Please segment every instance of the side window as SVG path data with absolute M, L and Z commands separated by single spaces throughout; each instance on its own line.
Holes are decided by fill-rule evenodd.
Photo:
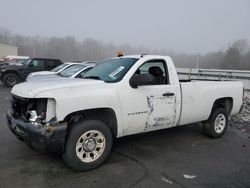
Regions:
M 134 73 L 137 74 L 150 74 L 155 78 L 155 82 L 154 85 L 158 85 L 169 84 L 168 79 L 167 68 L 165 68 L 165 61 L 161 60 L 152 60 L 154 61 L 149 61 L 140 66 L 140 68 Z
M 44 68 L 44 61 L 42 60 L 34 60 L 30 63 L 30 67 L 37 68 Z

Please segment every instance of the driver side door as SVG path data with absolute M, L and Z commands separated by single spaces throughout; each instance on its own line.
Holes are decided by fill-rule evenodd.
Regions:
M 124 117 L 123 117 L 125 125 L 124 130 L 124 135 L 126 135 L 149 131 L 166 128 L 174 126 L 176 118 L 176 93 L 177 91 L 175 87 L 169 83 L 168 70 L 166 64 L 164 60 L 156 60 L 144 63 L 134 74 L 154 74 L 154 76 L 156 81 L 151 85 L 142 85 L 135 88 L 130 88 L 126 95 L 121 92 L 120 94 L 123 99 L 121 104 L 122 106 Z M 159 74 L 155 74 L 151 70 L 155 69 L 154 70 Z

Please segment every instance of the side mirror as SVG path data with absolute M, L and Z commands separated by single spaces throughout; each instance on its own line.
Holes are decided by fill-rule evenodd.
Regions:
M 153 76 L 149 74 L 135 74 L 131 77 L 130 82 L 130 84 L 132 88 L 138 88 L 136 87 L 146 85 L 150 85 L 154 84 L 155 80 Z

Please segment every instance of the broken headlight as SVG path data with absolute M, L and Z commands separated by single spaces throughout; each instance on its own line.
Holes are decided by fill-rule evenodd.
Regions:
M 44 125 L 51 120 L 56 118 L 56 103 L 55 99 L 47 98 L 31 98 L 33 99 L 28 98 L 24 98 L 18 97 L 13 95 L 11 101 L 12 115 L 18 118 L 20 118 L 26 121 L 40 123 L 38 124 Z
M 29 116 L 29 121 L 32 122 L 37 122 L 42 123 L 43 119 L 44 121 L 46 117 L 46 112 L 42 112 L 39 116 L 37 113 L 37 111 L 33 110 L 32 111 L 28 111 L 27 114 L 28 118 Z
M 44 123 L 44 122 L 46 118 L 47 103 L 47 99 L 43 99 L 44 98 L 40 99 L 30 99 L 27 105 L 26 116 L 26 120 L 31 122 Z

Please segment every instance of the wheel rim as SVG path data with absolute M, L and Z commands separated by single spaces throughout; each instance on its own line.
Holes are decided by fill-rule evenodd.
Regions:
M 11 86 L 15 85 L 16 83 L 17 85 L 17 81 L 15 77 L 13 76 L 8 76 L 6 80 L 7 83 Z
M 214 126 L 216 134 L 217 133 L 222 133 L 225 128 L 226 124 L 226 118 L 224 114 L 218 114 L 218 115 L 215 120 Z
M 91 130 L 82 134 L 79 138 L 76 145 L 76 152 L 77 156 L 82 162 L 89 163 L 99 159 L 105 149 L 106 143 L 105 137 L 104 136 L 100 131 L 96 130 Z

